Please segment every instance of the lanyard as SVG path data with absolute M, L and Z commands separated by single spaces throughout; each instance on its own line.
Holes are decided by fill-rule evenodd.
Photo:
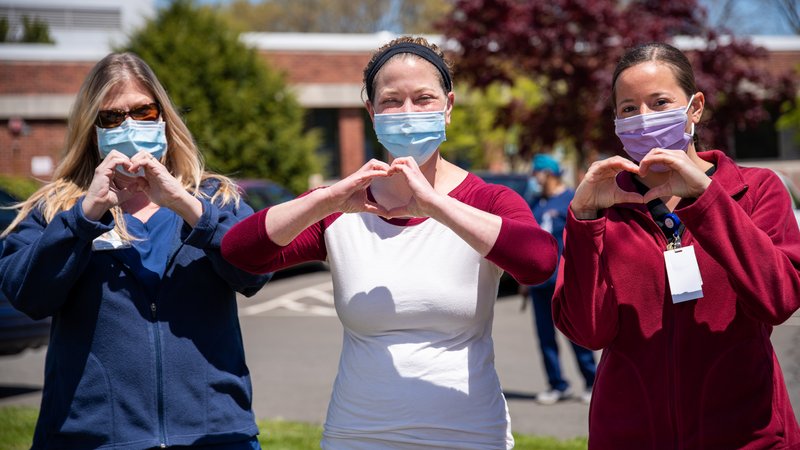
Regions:
M 672 231 L 672 236 L 669 240 L 667 247 L 668 250 L 673 250 L 681 248 L 680 228 L 682 224 L 680 220 L 677 215 L 671 212 L 664 215 L 664 225 L 671 233 Z

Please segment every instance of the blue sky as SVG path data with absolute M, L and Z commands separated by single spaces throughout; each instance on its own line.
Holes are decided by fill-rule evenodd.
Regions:
M 727 22 L 734 33 L 740 35 L 790 35 L 794 33 L 783 20 L 779 12 L 770 0 L 733 0 L 734 7 Z M 709 19 L 712 24 L 718 24 L 723 6 L 728 0 L 699 0 L 700 4 L 704 6 L 709 12 Z M 231 0 L 197 0 L 200 4 L 228 4 Z M 160 7 L 168 4 L 170 0 L 155 0 L 155 4 Z M 249 0 L 252 2 L 257 0 Z

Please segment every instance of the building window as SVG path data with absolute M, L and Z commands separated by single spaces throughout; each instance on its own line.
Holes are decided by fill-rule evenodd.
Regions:
M 322 174 L 325 179 L 337 178 L 340 174 L 340 166 L 341 162 L 339 140 L 338 109 L 328 108 L 308 109 L 306 113 L 306 129 L 310 130 L 314 129 L 318 130 L 320 137 L 319 145 L 316 151 L 318 157 L 322 164 Z

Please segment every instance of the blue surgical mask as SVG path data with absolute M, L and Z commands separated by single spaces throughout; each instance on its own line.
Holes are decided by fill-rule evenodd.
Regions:
M 389 152 L 395 158 L 412 156 L 419 165 L 425 164 L 438 148 L 442 142 L 446 140 L 445 129 L 445 109 L 441 111 L 374 114 L 374 127 L 378 140 Z
M 145 151 L 151 154 L 157 159 L 161 159 L 167 147 L 167 142 L 165 130 L 165 121 L 138 121 L 127 119 L 117 127 L 111 128 L 104 128 L 96 127 L 98 146 L 101 158 L 105 158 L 112 150 L 116 150 L 130 158 L 141 151 Z M 133 175 L 118 167 L 118 171 L 131 175 L 143 176 L 143 170 Z

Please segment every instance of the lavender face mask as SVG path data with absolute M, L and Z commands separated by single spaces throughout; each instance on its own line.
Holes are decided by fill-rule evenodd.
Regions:
M 686 108 L 681 108 L 632 116 L 627 118 L 615 119 L 615 132 L 621 141 L 627 154 L 638 163 L 654 148 L 686 151 L 692 139 L 694 132 L 694 123 L 690 134 L 684 131 L 688 120 L 688 111 L 691 106 L 694 96 L 692 96 Z M 664 165 L 653 165 L 650 169 L 656 172 L 663 172 L 668 170 Z

